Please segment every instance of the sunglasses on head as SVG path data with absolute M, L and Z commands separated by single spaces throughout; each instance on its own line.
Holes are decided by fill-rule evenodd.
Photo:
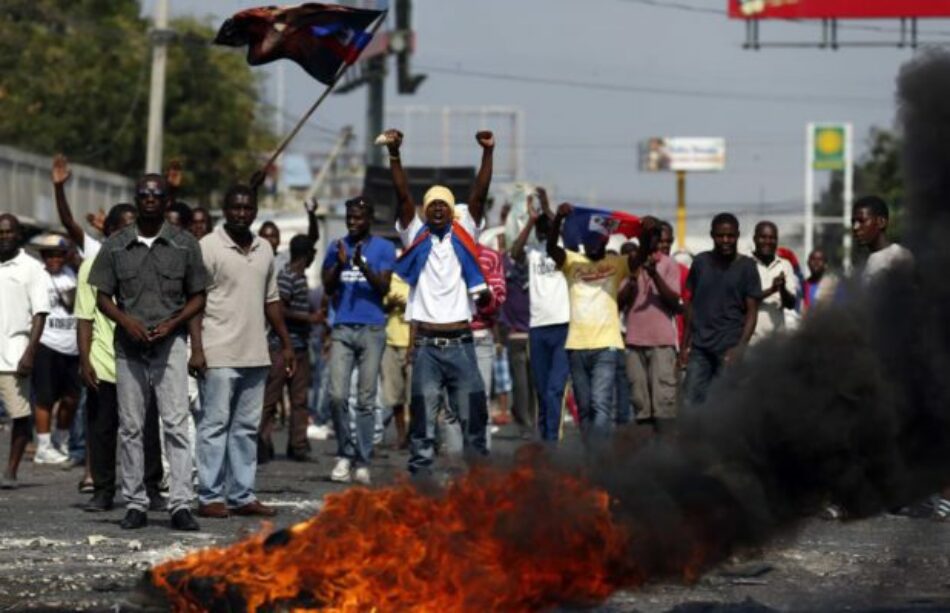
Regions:
M 149 189 L 151 188 L 145 188 L 143 189 L 139 189 L 136 194 L 136 197 L 142 199 L 150 197 L 154 197 L 160 199 L 166 197 L 166 192 L 159 188 Z

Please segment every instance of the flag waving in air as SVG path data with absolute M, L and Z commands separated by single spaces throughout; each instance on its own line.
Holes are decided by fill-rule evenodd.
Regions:
M 621 212 L 580 207 L 575 206 L 569 216 L 564 220 L 562 234 L 565 247 L 573 251 L 578 250 L 579 246 L 594 240 L 600 239 L 606 242 L 612 234 L 621 234 L 629 238 L 639 235 L 641 228 L 641 220 L 636 216 Z
M 305 3 L 299 6 L 285 7 L 270 6 L 244 10 L 236 14 L 222 25 L 215 39 L 216 44 L 238 47 L 248 46 L 247 60 L 250 65 L 259 65 L 286 58 L 295 61 L 312 76 L 326 85 L 332 84 L 341 66 L 353 64 L 373 37 L 368 28 L 386 11 L 359 9 L 330 4 Z

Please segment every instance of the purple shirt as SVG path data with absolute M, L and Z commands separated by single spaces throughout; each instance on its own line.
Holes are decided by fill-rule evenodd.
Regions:
M 507 283 L 507 299 L 502 308 L 501 321 L 511 332 L 520 333 L 528 333 L 530 326 L 530 297 L 528 283 L 528 270 L 526 264 L 517 264 L 507 254 L 504 259 L 505 274 Z
M 663 301 L 655 283 L 649 275 L 642 270 L 636 279 L 637 289 L 632 305 L 626 315 L 626 344 L 630 346 L 643 347 L 677 346 L 677 331 L 674 320 L 674 313 Z M 679 296 L 681 283 L 679 266 L 671 257 L 657 253 L 657 275 Z

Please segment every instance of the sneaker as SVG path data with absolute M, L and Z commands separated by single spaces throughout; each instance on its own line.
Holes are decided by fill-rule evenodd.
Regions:
M 69 462 L 69 456 L 61 453 L 53 447 L 49 446 L 37 450 L 33 460 L 35 464 L 54 465 L 59 465 Z
M 941 496 L 935 496 L 933 499 L 933 507 L 932 518 L 937 521 L 944 522 L 950 522 L 950 500 L 947 499 Z
M 330 431 L 329 426 L 312 424 L 307 427 L 307 438 L 311 440 L 327 440 L 330 435 Z
M 360 466 L 355 469 L 353 476 L 353 480 L 358 483 L 367 486 L 371 485 L 371 478 L 369 468 L 365 466 Z
M 347 483 L 351 481 L 351 463 L 349 459 L 345 458 L 338 458 L 336 464 L 330 474 L 330 480 L 334 482 Z

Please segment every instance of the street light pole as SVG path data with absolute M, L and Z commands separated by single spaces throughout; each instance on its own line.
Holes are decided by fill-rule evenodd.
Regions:
M 162 167 L 163 145 L 163 130 L 165 86 L 167 58 L 168 28 L 169 0 L 157 0 L 156 4 L 153 30 L 151 34 L 152 50 L 152 61 L 147 142 L 146 159 L 146 172 L 153 173 L 161 173 Z

